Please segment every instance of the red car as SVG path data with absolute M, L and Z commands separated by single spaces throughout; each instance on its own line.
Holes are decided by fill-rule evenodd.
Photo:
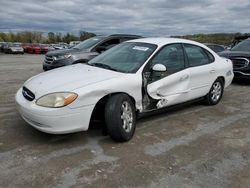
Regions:
M 22 47 L 24 50 L 24 52 L 28 53 L 27 52 L 27 48 L 32 44 L 28 43 L 24 43 L 23 42 Z
M 40 45 L 41 49 L 41 53 L 47 53 L 49 48 L 48 45 L 44 44 L 42 44 Z
M 31 44 L 31 45 L 27 47 L 27 53 L 30 53 L 41 54 L 41 48 L 39 44 Z

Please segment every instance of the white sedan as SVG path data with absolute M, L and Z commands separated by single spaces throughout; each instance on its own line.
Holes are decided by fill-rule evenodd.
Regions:
M 190 101 L 201 98 L 206 104 L 213 105 L 217 104 L 221 99 L 225 87 L 229 86 L 232 82 L 233 76 L 232 62 L 228 59 L 222 58 L 204 45 L 189 40 L 170 38 L 144 38 L 125 42 L 107 51 L 85 64 L 77 64 L 42 73 L 27 80 L 17 93 L 16 98 L 17 107 L 24 120 L 37 129 L 44 132 L 56 134 L 68 133 L 87 130 L 91 119 L 98 117 L 104 120 L 104 126 L 110 137 L 116 141 L 127 141 L 131 139 L 135 131 L 136 125 L 136 118 L 138 114 L 155 110 Z

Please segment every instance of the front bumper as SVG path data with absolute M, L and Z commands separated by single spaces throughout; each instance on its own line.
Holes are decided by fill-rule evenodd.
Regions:
M 69 65 L 71 65 L 74 61 L 69 58 L 68 59 L 56 60 L 55 60 L 51 63 L 47 63 L 46 60 L 43 62 L 43 70 L 46 71 L 61 67 Z
M 235 69 L 234 74 L 234 78 L 238 79 L 236 78 L 243 79 L 250 79 L 250 73 L 248 73 L 241 71 L 236 71 Z
M 41 107 L 36 105 L 34 101 L 31 102 L 25 99 L 22 94 L 22 89 L 19 89 L 16 95 L 16 102 L 17 108 L 20 114 L 25 121 L 32 126 L 37 129 L 43 132 L 54 134 L 60 134 L 69 133 L 88 130 L 90 120 L 92 112 L 94 108 L 94 105 L 91 105 L 78 108 L 71 108 L 67 106 L 62 108 L 51 108 Z
M 46 71 L 50 70 L 61 67 L 66 66 L 64 65 L 56 65 L 43 63 L 43 70 Z

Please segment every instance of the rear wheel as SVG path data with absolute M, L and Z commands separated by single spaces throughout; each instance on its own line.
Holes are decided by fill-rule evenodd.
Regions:
M 107 127 L 107 132 L 112 139 L 119 142 L 124 142 L 130 140 L 133 136 L 135 131 L 136 125 L 136 117 L 135 108 L 133 103 L 128 95 L 124 94 L 118 94 L 113 96 L 108 100 L 108 101 L 105 107 L 105 120 Z
M 222 79 L 218 78 L 213 84 L 208 94 L 206 95 L 205 99 L 205 103 L 209 105 L 215 105 L 219 103 L 222 97 L 224 89 L 224 83 Z

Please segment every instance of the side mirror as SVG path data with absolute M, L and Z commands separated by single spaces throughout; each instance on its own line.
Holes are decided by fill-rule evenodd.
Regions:
M 167 70 L 165 65 L 161 64 L 155 64 L 152 69 L 153 71 L 158 72 L 165 72 Z

